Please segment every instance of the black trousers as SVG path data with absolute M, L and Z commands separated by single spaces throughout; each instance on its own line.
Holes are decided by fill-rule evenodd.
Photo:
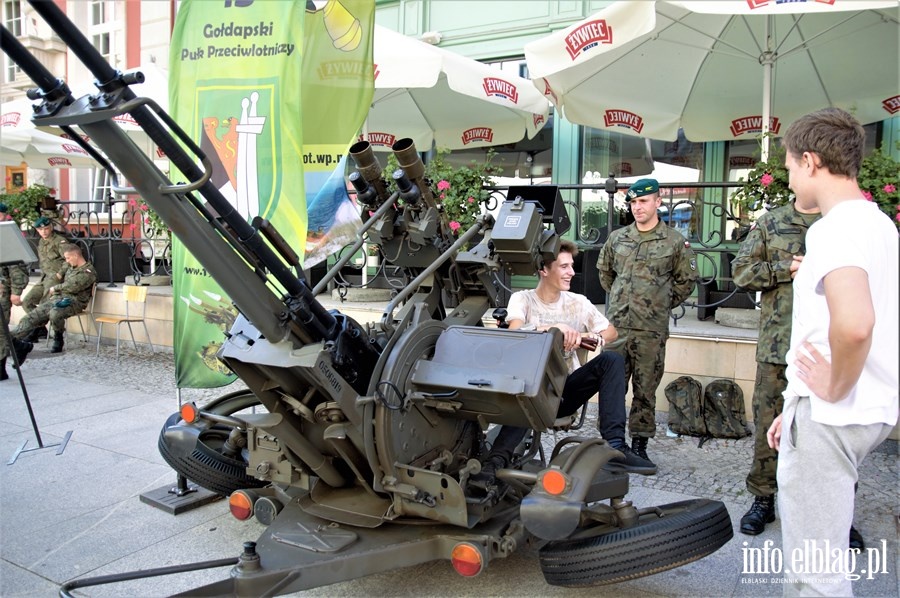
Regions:
M 626 426 L 625 395 L 624 358 L 617 353 L 604 351 L 567 376 L 557 414 L 557 418 L 573 414 L 589 400 L 594 394 L 598 394 L 599 418 L 598 425 L 601 436 L 616 448 L 624 443 Z M 528 428 L 509 426 L 502 426 L 490 452 L 491 456 L 497 455 L 503 457 L 507 465 L 511 460 L 515 449 L 527 434 Z

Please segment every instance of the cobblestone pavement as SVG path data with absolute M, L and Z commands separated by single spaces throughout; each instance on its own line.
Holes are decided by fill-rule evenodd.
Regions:
M 0 488 L 7 531 L 1 543 L 0 586 L 14 590 L 1 595 L 55 596 L 54 584 L 83 575 L 107 574 L 172 563 L 173 552 L 186 560 L 218 558 L 248 531 L 214 505 L 172 519 L 142 504 L 121 487 L 131 481 L 143 491 L 169 482 L 171 471 L 161 465 L 154 446 L 134 449 L 128 440 L 121 440 L 127 451 L 111 439 L 96 438 L 107 416 L 80 419 L 65 419 L 48 429 L 77 429 L 64 461 L 51 456 L 33 459 L 4 470 L 7 480 Z M 613 586 L 589 588 L 561 588 L 547 585 L 540 574 L 535 551 L 523 550 L 494 564 L 476 580 L 461 579 L 443 562 L 434 562 L 302 592 L 297 596 L 520 596 L 524 595 L 580 597 L 711 596 L 780 596 L 779 576 L 741 573 L 743 546 L 759 547 L 770 540 L 780 547 L 780 522 L 776 520 L 757 538 L 739 534 L 716 554 L 681 568 Z M 753 440 L 709 440 L 699 447 L 697 438 L 666 436 L 666 413 L 657 413 L 657 434 L 647 448 L 660 470 L 656 476 L 630 475 L 630 497 L 643 507 L 696 496 L 721 500 L 728 506 L 734 527 L 753 500 L 744 484 L 751 458 Z M 45 388 L 43 397 L 36 391 L 32 398 L 44 422 L 53 397 L 46 396 L 49 375 L 94 387 L 130 389 L 154 405 L 133 407 L 134 414 L 153 413 L 143 423 L 130 422 L 130 426 L 148 427 L 152 439 L 162 422 L 159 405 L 176 407 L 175 369 L 171 350 L 150 354 L 146 347 L 137 352 L 125 345 L 117 362 L 114 347 L 103 344 L 97 357 L 94 346 L 74 340 L 61 355 L 51 355 L 45 345 L 37 346 L 23 369 L 36 388 Z M 857 596 L 897 596 L 898 480 L 897 441 L 885 441 L 861 467 L 855 524 L 873 546 L 886 542 L 890 574 L 871 582 L 862 580 L 853 584 Z M 59 465 L 76 466 L 79 451 L 98 461 L 85 463 L 91 479 L 102 476 L 105 494 L 118 497 L 111 515 L 103 508 L 103 526 L 95 525 L 94 493 L 83 491 L 72 504 L 84 504 L 83 513 L 70 516 L 71 522 L 39 523 L 41 517 L 59 517 L 43 503 L 30 505 L 20 500 L 39 479 L 68 479 Z M 126 589 L 94 589 L 84 594 L 93 597 L 168 595 L 177 590 L 171 581 L 159 579 Z M 219 389 L 182 389 L 182 400 L 206 401 L 243 386 L 240 382 Z M 126 481 L 108 472 L 110 458 L 127 460 L 135 470 Z M 573 434 L 597 437 L 596 405 L 591 403 L 583 428 Z M 547 453 L 564 434 L 546 433 L 542 439 Z M 148 530 L 155 530 L 167 543 L 144 540 Z M 15 387 L 15 376 L 0 389 L 5 395 Z M 34 508 L 44 509 L 40 517 L 25 514 Z M 16 535 L 11 529 L 27 528 L 29 532 Z M 183 589 L 199 584 L 185 579 Z M 61 548 L 57 546 L 61 537 L 68 538 Z M 132 540 L 124 530 L 134 530 Z

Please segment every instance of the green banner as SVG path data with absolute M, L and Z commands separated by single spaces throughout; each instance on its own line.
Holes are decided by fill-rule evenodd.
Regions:
M 184 0 L 180 5 L 173 33 L 170 60 L 170 112 L 213 162 L 212 182 L 248 221 L 259 215 L 270 221 L 301 256 L 305 253 L 307 221 L 308 180 L 315 188 L 314 172 L 330 173 L 364 120 L 372 97 L 372 26 L 375 0 L 329 0 L 322 2 L 242 0 L 207 1 Z M 216 282 L 176 239 L 173 243 L 174 343 L 177 386 L 197 388 L 223 386 L 235 379 L 215 356 L 237 313 Z

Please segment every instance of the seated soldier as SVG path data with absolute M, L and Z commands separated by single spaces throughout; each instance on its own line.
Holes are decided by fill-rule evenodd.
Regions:
M 14 348 L 21 364 L 34 346 L 27 339 L 34 329 L 43 326 L 49 321 L 52 330 L 53 338 L 51 353 L 59 353 L 63 350 L 66 319 L 85 310 L 90 300 L 92 289 L 97 279 L 94 266 L 85 260 L 80 247 L 69 243 L 62 248 L 66 264 L 59 274 L 59 281 L 47 288 L 47 297 L 31 311 L 23 317 L 12 334 Z
M 535 289 L 515 292 L 511 297 L 507 308 L 509 329 L 535 330 L 542 331 L 556 328 L 563 333 L 565 354 L 569 369 L 557 415 L 561 417 L 573 414 L 595 394 L 599 394 L 599 432 L 611 447 L 624 455 L 609 462 L 608 469 L 650 475 L 658 472 L 655 464 L 633 453 L 625 441 L 625 399 L 624 360 L 618 353 L 601 351 L 603 346 L 617 338 L 617 331 L 586 297 L 569 291 L 574 272 L 574 258 L 577 254 L 578 248 L 572 241 L 562 241 L 560 250 L 555 260 L 546 264 L 538 271 L 539 281 Z M 526 435 L 528 429 L 503 425 L 483 465 L 482 472 L 472 479 L 478 484 L 492 484 L 495 470 L 508 466 L 516 448 Z M 598 343 L 601 353 L 582 366 L 577 351 L 585 338 Z

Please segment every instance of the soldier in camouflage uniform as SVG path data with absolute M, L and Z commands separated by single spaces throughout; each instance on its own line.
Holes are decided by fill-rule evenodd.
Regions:
M 36 306 L 47 298 L 47 289 L 60 280 L 58 274 L 65 264 L 62 247 L 69 242 L 64 236 L 54 231 L 50 219 L 43 216 L 35 220 L 33 224 L 40 237 L 38 248 L 39 267 L 41 271 L 41 278 L 29 291 L 23 299 L 22 306 L 27 313 L 33 310 Z M 40 338 L 46 338 L 47 330 L 43 327 L 39 327 L 29 340 L 34 341 Z
M 36 327 L 45 325 L 49 321 L 53 334 L 52 353 L 60 353 L 63 348 L 66 319 L 84 311 L 88 304 L 97 278 L 94 266 L 84 259 L 80 246 L 68 244 L 62 247 L 66 264 L 60 273 L 60 281 L 48 287 L 48 297 L 22 319 L 12 334 L 17 351 L 20 356 L 29 352 L 28 344 L 25 340 Z
M 782 394 L 787 385 L 785 356 L 790 346 L 793 293 L 792 281 L 805 251 L 805 239 L 808 228 L 821 216 L 818 209 L 805 213 L 789 203 L 759 217 L 732 263 L 733 281 L 742 290 L 761 292 L 760 323 L 756 356 L 757 368 L 752 404 L 754 424 L 754 453 L 750 471 L 746 480 L 747 490 L 756 497 L 752 506 L 741 520 L 740 532 L 754 536 L 764 531 L 766 524 L 775 520 L 774 498 L 777 488 L 776 476 L 777 452 L 768 446 L 766 434 L 774 419 L 781 413 L 784 400 Z
M 10 354 L 10 343 L 5 331 L 9 325 L 12 305 L 21 305 L 21 295 L 28 283 L 28 268 L 24 265 L 9 265 L 0 267 L 0 309 L 2 309 L 2 316 L 6 326 L 0 325 L 0 382 L 9 378 L 6 368 L 6 361 Z M 8 208 L 6 204 L 0 202 L 0 222 L 8 220 Z
M 661 204 L 658 183 L 655 179 L 641 179 L 632 185 L 626 195 L 636 222 L 613 232 L 603 247 L 597 264 L 601 284 L 608 293 L 607 316 L 619 332 L 619 337 L 625 341 L 617 350 L 625 357 L 625 381 L 632 380 L 632 403 L 629 420 L 633 452 L 647 460 L 647 440 L 655 435 L 655 416 L 656 392 L 663 374 L 670 310 L 683 302 L 693 291 L 697 277 L 695 256 L 689 244 L 681 234 L 661 221 L 657 212 Z

